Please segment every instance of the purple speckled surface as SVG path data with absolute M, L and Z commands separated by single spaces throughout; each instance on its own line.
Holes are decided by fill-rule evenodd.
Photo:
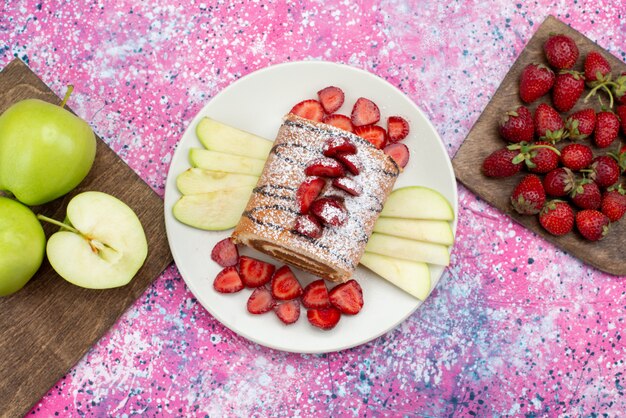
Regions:
M 460 187 L 458 239 L 450 267 L 427 302 L 397 329 L 361 347 L 325 355 L 294 355 L 266 349 L 237 336 L 211 317 L 194 299 L 174 266 L 166 270 L 108 333 L 31 410 L 33 416 L 208 416 L 414 416 L 620 416 L 626 408 L 624 350 L 621 333 L 626 317 L 625 281 L 589 268 L 518 225 Z M 335 61 L 366 69 L 399 87 L 426 112 L 453 156 L 510 66 L 545 17 L 552 13 L 624 60 L 626 43 L 623 11 L 615 1 L 575 2 L 477 2 L 396 1 L 322 2 L 245 1 L 237 2 L 123 0 L 119 1 L 4 1 L 0 7 L 0 67 L 19 56 L 60 95 L 69 82 L 77 86 L 69 104 L 162 197 L 168 166 L 176 144 L 190 120 L 210 98 L 239 77 L 270 64 L 307 59 Z

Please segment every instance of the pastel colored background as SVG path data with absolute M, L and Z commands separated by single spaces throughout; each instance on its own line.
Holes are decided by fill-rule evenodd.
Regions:
M 624 348 L 621 334 L 626 318 L 625 281 L 590 268 L 516 224 L 460 186 L 458 241 L 448 270 L 425 305 L 393 331 L 363 346 L 328 355 L 295 355 L 262 348 L 229 331 L 207 313 L 188 290 L 174 265 L 167 269 L 89 353 L 36 404 L 29 416 L 66 416 L 402 416 L 619 416 L 626 410 Z M 60 96 L 70 82 L 76 86 L 69 105 L 162 197 L 168 166 L 176 145 L 189 121 L 211 97 L 240 77 L 268 65 L 297 60 L 329 60 L 362 68 L 390 81 L 416 102 L 433 122 L 452 157 L 518 54 L 546 16 L 552 13 L 622 59 L 626 57 L 626 25 L 619 1 L 605 1 L 467 2 L 407 1 L 308 2 L 260 1 L 225 2 L 197 1 L 4 1 L 0 6 L 0 68 L 19 56 Z

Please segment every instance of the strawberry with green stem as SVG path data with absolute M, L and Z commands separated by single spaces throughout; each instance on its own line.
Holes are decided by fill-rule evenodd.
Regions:
M 547 144 L 542 144 L 522 142 L 517 144 L 512 144 L 507 147 L 499 149 L 493 152 L 483 161 L 482 170 L 483 174 L 488 177 L 499 178 L 509 177 L 519 172 L 522 166 L 523 161 L 529 169 L 535 169 L 539 165 L 534 161 L 537 156 L 537 150 L 544 148 L 548 149 L 560 156 L 559 151 L 551 145 Z M 541 159 L 540 164 L 545 163 Z M 543 169 L 543 167 L 538 168 Z
M 559 113 L 551 106 L 545 103 L 541 103 L 535 111 L 534 118 L 533 120 L 537 136 L 542 140 L 548 141 L 552 143 L 556 143 L 562 139 L 567 138 L 567 132 L 563 121 Z
M 556 236 L 564 236 L 572 230 L 574 223 L 574 211 L 568 203 L 561 200 L 551 200 L 546 203 L 539 214 L 539 221 L 542 227 L 550 234 Z
M 609 230 L 610 221 L 608 217 L 600 211 L 591 209 L 579 211 L 576 215 L 576 225 L 578 230 L 584 238 L 590 241 L 597 241 L 603 239 L 607 234 Z
M 568 136 L 572 141 L 585 139 L 593 133 L 596 123 L 596 114 L 593 108 L 588 108 L 576 112 L 570 115 L 565 122 L 565 128 L 567 131 Z
M 611 222 L 615 222 L 621 219 L 626 212 L 626 190 L 620 184 L 611 187 L 606 191 L 604 193 L 602 197 L 601 212 L 607 216 Z
M 531 103 L 543 96 L 553 87 L 555 79 L 555 75 L 553 71 L 543 64 L 531 63 L 525 67 L 520 76 L 519 92 L 521 100 L 526 103 Z
M 524 176 L 513 191 L 510 199 L 512 205 L 516 212 L 523 215 L 531 215 L 538 214 L 542 208 L 546 200 L 546 196 L 544 188 L 540 178 L 533 174 Z
M 592 89 L 585 98 L 584 101 L 586 102 L 597 93 L 598 90 L 602 89 L 608 94 L 610 102 L 609 104 L 609 108 L 613 107 L 614 98 L 611 89 L 620 89 L 616 82 L 612 82 L 611 67 L 607 60 L 599 53 L 595 51 L 591 51 L 587 56 L 584 63 L 584 76 L 588 86 Z

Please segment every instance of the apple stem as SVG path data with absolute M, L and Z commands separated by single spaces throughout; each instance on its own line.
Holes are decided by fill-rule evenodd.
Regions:
M 79 231 L 72 227 L 66 224 L 40 214 L 38 214 L 37 217 L 39 219 L 46 222 L 51 223 L 60 227 L 71 231 L 78 234 L 82 235 Z
M 64 108 L 69 98 L 73 91 L 73 85 L 68 85 L 66 93 L 63 100 L 60 105 L 61 108 Z

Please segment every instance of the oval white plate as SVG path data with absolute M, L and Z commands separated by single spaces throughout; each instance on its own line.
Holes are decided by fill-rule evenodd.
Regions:
M 316 92 L 329 85 L 336 85 L 344 90 L 346 96 L 344 104 L 338 113 L 350 115 L 352 105 L 360 95 L 371 99 L 380 106 L 382 126 L 389 115 L 401 115 L 409 121 L 411 129 L 409 137 L 404 141 L 411 153 L 409 164 L 396 183 L 395 188 L 411 185 L 423 185 L 440 191 L 452 204 L 457 214 L 457 191 L 452 166 L 438 134 L 417 106 L 391 84 L 367 72 L 344 65 L 326 62 L 308 61 L 276 65 L 251 73 L 230 85 L 212 99 L 196 116 L 186 130 L 173 157 L 167 179 L 164 205 L 167 234 L 176 265 L 191 291 L 204 307 L 223 324 L 238 334 L 262 345 L 280 350 L 303 353 L 319 353 L 341 350 L 365 343 L 392 329 L 418 308 L 421 302 L 406 294 L 363 267 L 357 268 L 356 277 L 364 291 L 364 307 L 357 316 L 344 316 L 333 330 L 323 331 L 311 326 L 306 319 L 306 309 L 302 308 L 300 320 L 291 326 L 284 326 L 273 312 L 257 316 L 247 313 L 246 302 L 251 292 L 249 288 L 232 295 L 218 294 L 212 287 L 213 279 L 221 268 L 209 258 L 215 243 L 229 235 L 231 231 L 211 232 L 191 228 L 177 221 L 172 215 L 172 207 L 180 196 L 175 184 L 177 175 L 189 168 L 188 153 L 191 147 L 202 147 L 195 133 L 195 127 L 202 117 L 209 116 L 219 121 L 273 140 L 284 116 L 296 102 L 309 98 L 316 98 Z M 431 266 L 432 288 L 436 285 L 443 271 L 441 267 Z M 303 286 L 314 280 L 313 276 L 294 270 Z M 255 253 L 256 257 L 272 262 L 271 258 Z M 242 253 L 253 253 L 245 248 Z

